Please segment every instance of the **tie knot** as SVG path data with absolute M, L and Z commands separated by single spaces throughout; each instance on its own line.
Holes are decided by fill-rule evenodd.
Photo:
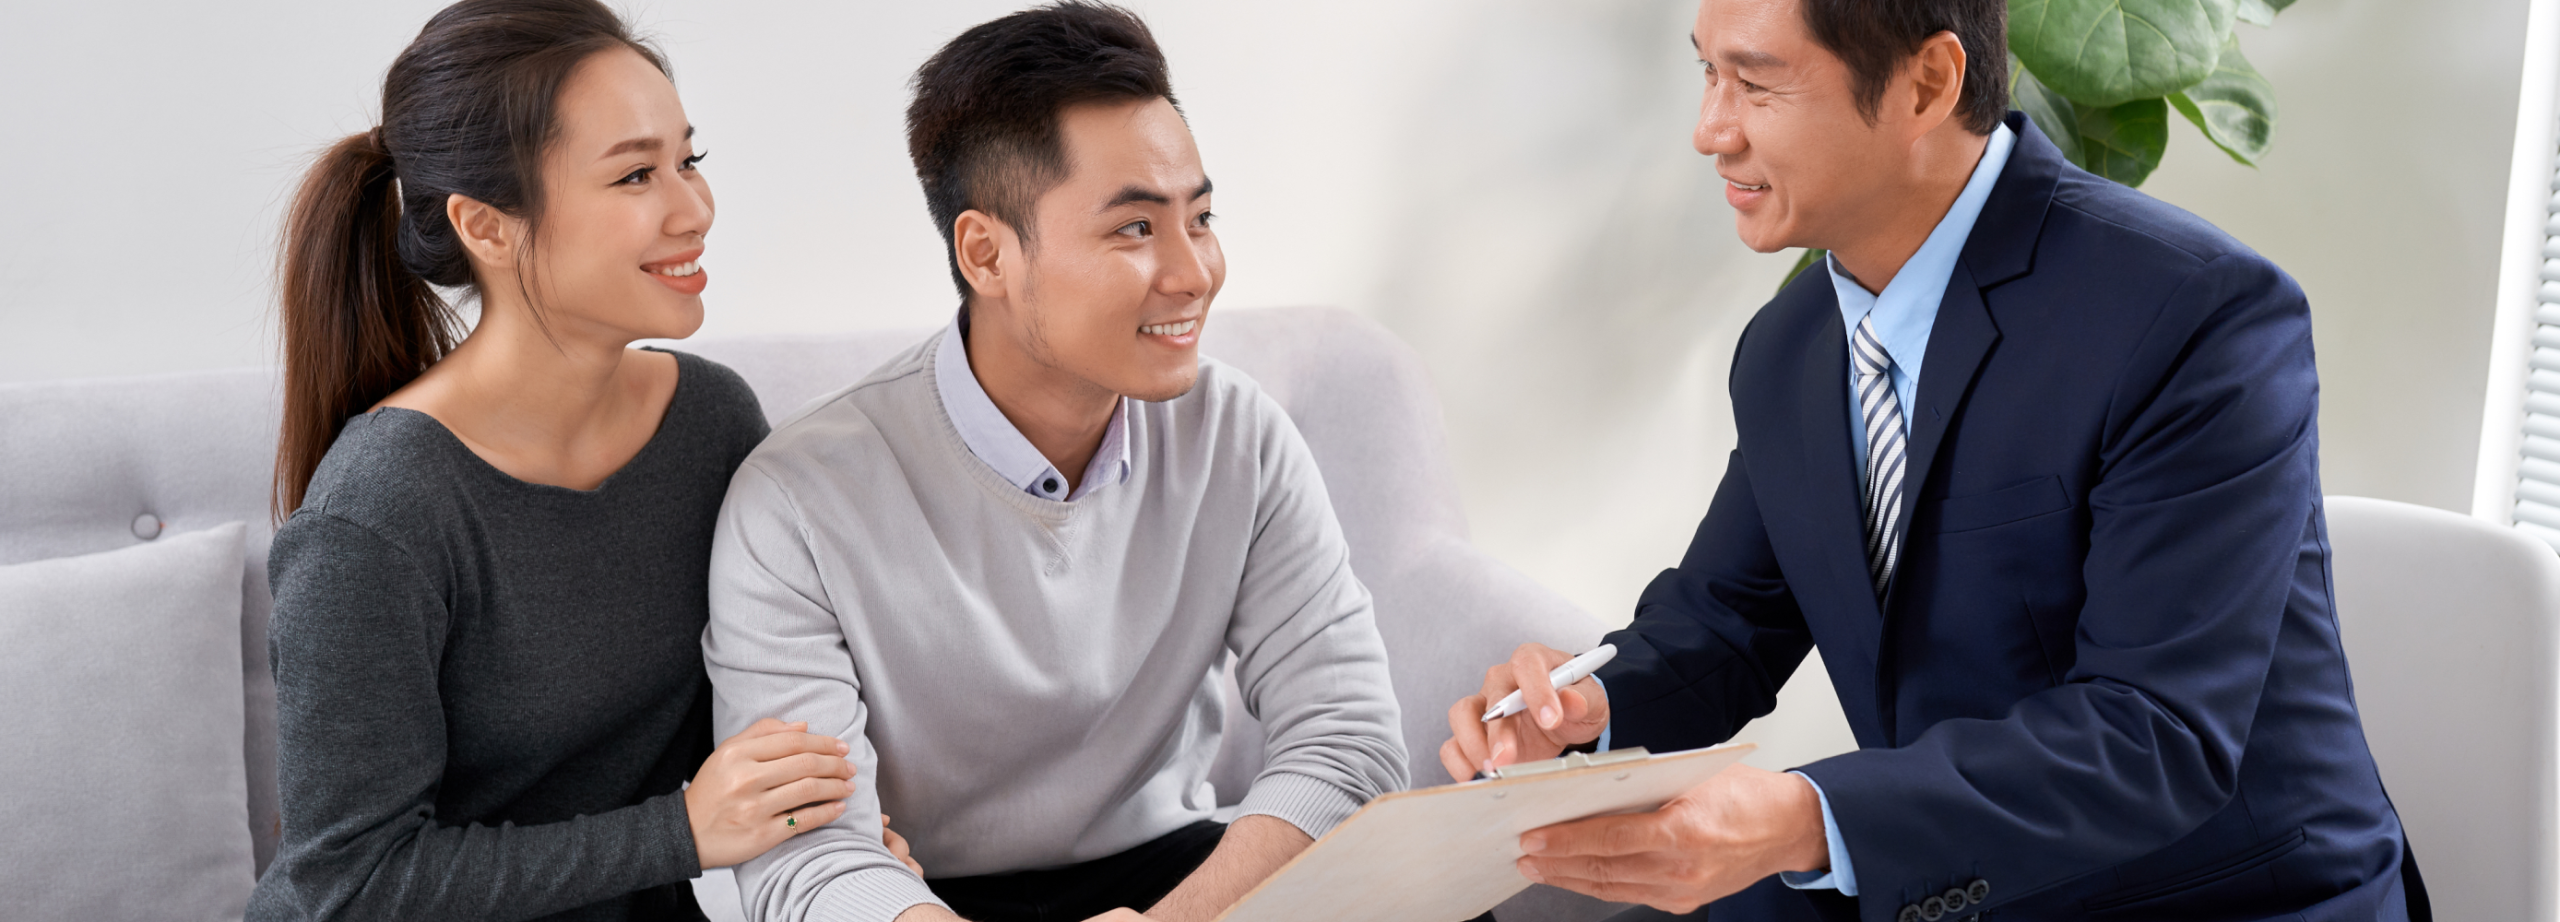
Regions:
M 1884 374 L 1894 362 L 1875 334 L 1871 313 L 1860 320 L 1852 340 L 1852 360 L 1857 374 L 1864 376 Z

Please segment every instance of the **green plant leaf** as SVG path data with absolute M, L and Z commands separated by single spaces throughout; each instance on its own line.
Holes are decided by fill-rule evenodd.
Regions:
M 2209 77 L 2224 40 L 2235 29 L 2237 0 L 2010 0 L 2009 43 L 2017 58 L 2047 86 L 2079 105 L 2105 107 L 2165 96 Z
M 2236 18 L 2240 21 L 2263 27 L 2271 27 L 2274 23 L 2274 19 L 2279 7 L 2270 4 L 2267 0 L 2239 0 L 2235 10 Z
M 2097 175 L 2130 186 L 2139 186 L 2158 165 L 2167 147 L 2167 104 L 2160 98 L 2138 100 L 2110 107 L 2080 106 L 2041 84 L 2032 73 L 2013 66 L 2013 100 L 2072 162 Z
M 2071 102 L 2045 87 L 2013 58 L 2011 68 L 2012 90 L 2012 105 L 2029 115 L 2031 119 L 2072 163 L 2086 165 L 2079 141 L 2077 108 Z
M 1781 282 L 1778 290 L 1783 291 L 1785 287 L 1810 268 L 1820 263 L 1828 251 L 1820 249 L 1806 249 Z
M 2138 187 L 2160 163 L 2168 141 L 2167 106 L 2163 99 L 2154 98 L 2129 102 L 2108 108 L 2080 107 L 2078 121 L 2080 140 L 2084 155 L 2083 167 L 2093 173 L 2131 187 Z
M 2270 148 L 2276 111 L 2273 87 L 2243 56 L 2234 35 L 2222 50 L 2214 73 L 2201 82 L 2167 98 L 2174 107 L 2236 161 L 2254 167 Z

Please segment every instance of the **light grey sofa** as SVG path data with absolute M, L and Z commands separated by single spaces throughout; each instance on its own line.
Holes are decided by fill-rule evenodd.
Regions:
M 266 656 L 268 503 L 279 394 L 272 369 L 0 386 L 0 566 L 125 549 L 243 522 L 236 654 L 198 647 L 203 662 L 240 670 L 237 700 L 126 700 L 125 712 L 238 723 L 242 745 L 170 752 L 145 738 L 57 753 L 28 751 L 24 741 L 64 732 L 16 701 L 0 707 L 0 728 L 18 754 L 0 756 L 0 779 L 21 779 L 25 772 L 77 772 L 92 758 L 103 780 L 124 760 L 238 759 L 237 771 L 195 771 L 190 778 L 239 779 L 238 828 L 210 835 L 234 841 L 154 841 L 194 857 L 187 868 L 218 883 L 235 877 L 235 864 L 207 863 L 206 853 L 244 850 L 260 871 L 274 854 L 276 825 L 274 692 Z M 1434 392 L 1416 357 L 1387 331 L 1353 313 L 1324 309 L 1221 310 L 1208 326 L 1204 351 L 1251 374 L 1291 413 L 1321 466 L 1360 576 L 1373 591 L 1392 664 L 1416 786 L 1448 781 L 1436 758 L 1447 705 L 1479 684 L 1483 669 L 1526 640 L 1574 650 L 1596 643 L 1604 624 L 1469 545 Z M 769 417 L 780 418 L 814 397 L 844 385 L 932 331 L 915 329 L 822 337 L 696 342 L 681 347 L 731 366 L 756 388 Z M 150 693 L 150 684 L 99 680 L 94 672 L 53 683 L 51 662 L 12 662 L 0 688 L 32 688 L 76 700 L 120 699 Z M 61 853 L 42 829 L 0 827 L 0 895 L 35 883 L 10 877 L 49 867 L 37 857 Z M 1594 919 L 1605 905 L 1537 887 L 1497 911 L 1506 922 Z M 1259 762 L 1258 728 L 1233 731 L 1217 772 L 1221 798 L 1232 803 Z M 80 905 L 76 892 L 55 903 L 62 918 L 181 917 L 127 903 Z M 192 898 L 186 917 L 237 918 L 250 881 L 238 878 L 235 890 Z M 14 610 L 0 598 L 0 614 L 46 637 L 73 630 L 72 613 Z M 140 881 L 112 879 L 152 869 L 151 855 L 138 855 L 99 873 L 128 889 Z M 707 911 L 728 916 L 716 878 L 702 881 Z M 99 791 L 98 798 L 151 798 L 153 791 Z M 46 816 L 100 815 L 69 802 Z M 10 780 L 0 780 L 0 803 L 21 795 Z M 1230 698 L 1230 718 L 1251 723 Z
M 2326 500 L 2339 625 L 2368 742 L 2424 874 L 2436 919 L 2560 919 L 2560 560 L 2550 547 L 2523 532 L 2443 510 L 2369 498 L 2332 496 Z

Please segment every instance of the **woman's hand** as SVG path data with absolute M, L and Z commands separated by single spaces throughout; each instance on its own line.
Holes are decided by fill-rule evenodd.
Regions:
M 788 724 L 767 717 L 722 743 L 703 765 L 683 795 L 701 867 L 708 868 L 733 865 L 761 854 L 795 833 L 832 822 L 847 809 L 842 801 L 853 792 L 854 765 L 845 758 L 850 746 L 837 738 L 807 733 L 806 722 Z
M 890 817 L 884 813 L 881 817 L 882 829 L 884 844 L 897 859 L 920 878 L 924 877 L 920 864 L 912 858 L 907 841 L 889 828 Z

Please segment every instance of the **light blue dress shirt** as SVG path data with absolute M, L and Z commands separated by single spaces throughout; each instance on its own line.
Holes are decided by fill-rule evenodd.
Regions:
M 949 418 L 970 452 L 1007 480 L 1034 497 L 1070 503 L 1106 486 L 1126 483 L 1131 473 L 1131 455 L 1127 437 L 1128 397 L 1119 398 L 1097 450 L 1073 491 L 1066 490 L 1066 481 L 1049 461 L 1001 412 L 977 380 L 969 364 L 961 324 L 957 321 L 943 332 L 935 361 L 937 390 Z
M 1833 260 L 1825 261 L 1844 322 L 1844 332 L 1853 337 L 1860 322 L 1873 313 L 1876 336 L 1894 362 L 1889 371 L 1903 414 L 1906 438 L 1916 409 L 1916 393 L 1928 341 L 1944 294 L 1972 230 L 2015 145 L 2016 135 L 2004 124 L 1995 128 L 1973 173 L 1946 215 L 1881 293 L 1871 293 L 1844 274 Z M 1812 778 L 1796 772 L 1812 784 L 1821 803 L 1829 861 L 1826 872 L 1782 872 L 1781 882 L 1795 889 L 1836 889 L 1848 897 L 1859 894 L 1853 866 L 1827 796 Z M 1865 480 L 1867 444 L 1853 366 L 1850 372 L 1847 412 L 1860 484 Z M 1611 733 L 1605 727 L 1598 744 L 1603 752 L 1610 747 Z

